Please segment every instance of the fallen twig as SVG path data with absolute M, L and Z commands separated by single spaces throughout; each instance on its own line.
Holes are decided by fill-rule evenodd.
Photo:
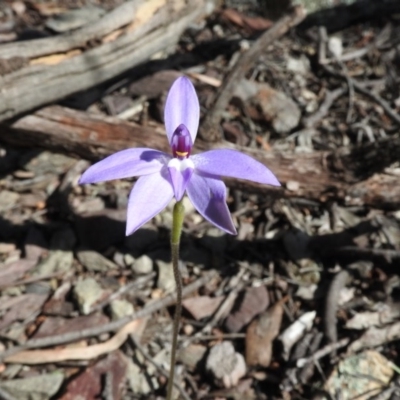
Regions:
M 118 349 L 126 340 L 129 334 L 139 329 L 143 322 L 143 320 L 138 319 L 128 323 L 119 330 L 112 338 L 107 341 L 89 346 L 85 347 L 74 347 L 39 350 L 30 350 L 22 351 L 6 357 L 4 361 L 10 363 L 28 364 L 30 365 L 52 363 L 73 360 L 90 360 Z
M 385 207 L 398 208 L 400 201 L 400 186 L 395 184 L 399 177 L 384 175 L 375 175 L 397 160 L 400 149 L 400 136 L 392 136 L 372 143 L 364 144 L 350 149 L 346 147 L 336 151 L 315 151 L 311 153 L 293 154 L 283 154 L 234 145 L 230 143 L 210 144 L 197 139 L 193 153 L 223 147 L 238 150 L 248 154 L 266 165 L 275 173 L 282 184 L 292 183 L 296 184 L 296 190 L 274 190 L 267 186 L 257 185 L 247 181 L 227 180 L 227 184 L 240 190 L 255 191 L 269 195 L 295 197 L 303 197 L 319 201 L 325 201 L 332 198 L 344 200 L 350 205 L 367 204 L 378 208 Z M 44 108 L 32 114 L 20 118 L 11 125 L 1 124 L 1 141 L 20 146 L 40 146 L 56 151 L 62 151 L 96 161 L 116 151 L 129 147 L 150 147 L 166 152 L 170 151 L 169 145 L 163 133 L 163 126 L 155 124 L 145 127 L 114 118 L 91 114 L 56 106 Z
M 342 270 L 336 274 L 332 280 L 326 297 L 325 309 L 324 322 L 324 331 L 325 335 L 330 343 L 337 343 L 337 315 L 339 296 L 340 292 L 345 286 L 349 277 L 349 273 L 345 270 Z M 335 350 L 331 353 L 336 357 L 336 352 Z
M 219 141 L 222 137 L 219 127 L 222 113 L 226 108 L 238 83 L 269 45 L 282 36 L 292 27 L 300 23 L 306 16 L 305 9 L 301 6 L 295 6 L 290 14 L 283 17 L 277 22 L 257 40 L 247 52 L 243 53 L 232 70 L 225 79 L 224 83 L 218 91 L 213 106 L 211 107 L 202 124 L 199 133 L 204 140 L 211 142 Z
M 313 114 L 309 116 L 304 120 L 304 124 L 307 129 L 313 127 L 320 121 L 328 114 L 330 108 L 338 98 L 342 96 L 346 91 L 344 88 L 339 88 L 332 91 L 327 91 L 325 98 L 319 109 Z
M 337 350 L 346 346 L 347 346 L 350 341 L 350 338 L 344 338 L 340 340 L 340 341 L 326 345 L 326 346 L 316 352 L 311 356 L 306 358 L 302 358 L 298 360 L 297 359 L 296 365 L 297 363 L 297 367 L 301 368 L 305 366 L 307 364 L 311 362 L 314 362 Z
M 173 293 L 163 298 L 156 300 L 147 304 L 147 306 L 141 310 L 131 315 L 109 323 L 99 326 L 84 329 L 63 334 L 37 339 L 32 339 L 21 345 L 13 347 L 1 353 L 0 354 L 0 360 L 6 361 L 8 357 L 24 350 L 55 346 L 72 342 L 114 331 L 119 330 L 127 324 L 135 320 L 146 317 L 161 309 L 175 304 L 176 297 Z M 201 287 L 216 276 L 216 271 L 210 271 L 201 278 L 190 284 L 183 289 L 183 296 L 186 296 Z
M 335 71 L 334 69 L 326 65 L 321 65 L 325 71 L 334 76 L 339 77 L 346 80 L 350 84 L 360 93 L 370 98 L 382 107 L 387 114 L 392 120 L 394 122 L 398 125 L 400 125 L 400 117 L 390 106 L 383 98 L 372 91 L 366 88 L 355 80 L 343 73 Z

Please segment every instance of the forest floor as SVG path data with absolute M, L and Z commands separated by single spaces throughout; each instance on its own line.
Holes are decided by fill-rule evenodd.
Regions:
M 162 115 L 166 93 L 176 77 L 184 74 L 192 79 L 201 101 L 202 127 L 197 150 L 227 146 L 248 152 L 267 165 L 283 184 L 279 190 L 228 180 L 228 204 L 239 235 L 230 237 L 205 221 L 185 197 L 186 212 L 181 248 L 181 269 L 185 292 L 178 344 L 176 399 L 358 399 L 400 399 L 400 131 L 400 6 L 396 14 L 383 8 L 355 19 L 353 6 L 339 8 L 336 14 L 310 16 L 283 35 L 276 34 L 264 48 L 265 34 L 281 21 L 277 15 L 268 15 L 258 2 L 236 2 L 231 0 L 202 19 L 188 25 L 177 44 L 134 68 L 90 89 L 19 114 L 0 124 L 0 399 L 165 399 L 175 299 L 175 286 L 170 259 L 169 242 L 173 203 L 133 235 L 125 237 L 126 204 L 134 179 L 79 186 L 78 179 L 91 162 L 124 147 L 146 145 L 164 147 Z M 0 3 L 0 86 L 16 71 L 8 59 L 1 58 L 1 47 L 26 40 L 55 37 L 79 28 L 89 18 L 101 18 L 123 1 L 40 0 L 7 0 Z M 103 129 L 105 133 L 90 142 L 83 129 Z M 210 122 L 219 128 L 209 131 L 203 128 Z M 258 50 L 251 60 L 247 56 L 252 49 Z M 227 103 L 217 102 L 227 92 Z

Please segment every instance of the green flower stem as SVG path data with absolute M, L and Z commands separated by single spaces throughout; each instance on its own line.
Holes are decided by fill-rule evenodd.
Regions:
M 173 333 L 171 353 L 169 377 L 167 391 L 167 400 L 172 400 L 172 395 L 174 378 L 177 343 L 182 304 L 182 282 L 179 267 L 179 252 L 180 240 L 184 216 L 184 206 L 183 206 L 182 200 L 176 203 L 173 210 L 173 218 L 171 238 L 171 252 L 174 276 L 176 284 L 177 298 L 173 326 Z

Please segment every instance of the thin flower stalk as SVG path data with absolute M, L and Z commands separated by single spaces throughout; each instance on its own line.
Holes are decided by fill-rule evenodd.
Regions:
M 177 343 L 182 306 L 182 281 L 179 269 L 179 256 L 180 240 L 184 218 L 184 207 L 182 201 L 177 201 L 173 210 L 173 222 L 171 234 L 171 254 L 174 276 L 176 284 L 176 289 L 177 299 L 173 324 L 173 331 L 171 353 L 169 379 L 167 389 L 167 400 L 172 399 L 173 386 L 175 369 L 175 363 L 177 347 Z

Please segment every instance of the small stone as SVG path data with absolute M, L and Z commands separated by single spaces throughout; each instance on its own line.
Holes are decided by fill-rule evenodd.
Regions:
M 333 57 L 339 57 L 342 55 L 343 51 L 343 43 L 340 37 L 330 37 L 328 43 L 328 48 L 330 52 L 335 56 Z
M 16 379 L 0 383 L 1 390 L 2 389 L 14 398 L 20 400 L 44 400 L 52 398 L 59 390 L 64 379 L 63 374 L 58 371 L 54 373 L 45 374 L 21 379 Z
M 97 272 L 106 272 L 109 270 L 118 268 L 118 266 L 114 263 L 105 257 L 98 253 L 94 251 L 86 250 L 78 251 L 77 256 L 80 262 L 87 270 Z
M 258 106 L 259 106 L 265 119 L 271 121 L 273 127 L 276 132 L 281 134 L 290 132 L 292 129 L 297 127 L 299 123 L 301 115 L 301 111 L 295 102 L 284 93 L 275 90 L 265 84 L 260 86 L 260 90 L 255 98 L 253 98 L 253 103 Z
M 206 369 L 214 376 L 215 382 L 217 385 L 229 388 L 237 385 L 239 381 L 246 373 L 246 366 L 244 358 L 241 354 L 236 352 L 231 342 L 225 341 L 216 345 L 211 349 L 206 362 Z
M 93 22 L 105 14 L 105 10 L 101 8 L 92 5 L 88 5 L 80 8 L 70 10 L 64 13 L 58 15 L 49 19 L 45 23 L 46 27 L 56 32 L 60 33 L 79 28 L 85 25 Z
M 135 395 L 148 395 L 152 390 L 146 376 L 145 375 L 140 367 L 136 364 L 129 360 L 128 367 L 128 373 L 127 377 L 130 388 Z
M 40 276 L 53 274 L 59 272 L 67 272 L 71 270 L 73 261 L 73 255 L 72 251 L 53 250 L 49 252 L 48 256 L 39 263 L 35 268 L 33 273 Z
M 0 212 L 4 212 L 10 209 L 15 206 L 15 204 L 19 198 L 21 196 L 17 193 L 6 190 L 2 190 L 0 193 Z
M 199 344 L 190 344 L 189 346 L 182 348 L 179 352 L 177 356 L 179 361 L 183 363 L 191 371 L 195 370 L 198 365 L 205 355 L 207 351 L 207 347 L 203 345 Z
M 157 259 L 156 263 L 158 268 L 158 274 L 157 287 L 168 293 L 174 291 L 176 287 L 173 269 L 172 263 L 167 263 Z
M 187 336 L 189 336 L 193 334 L 194 333 L 194 329 L 193 325 L 189 324 L 185 324 L 182 329 L 183 329 L 184 334 Z
M 25 170 L 34 172 L 36 176 L 37 175 L 43 175 L 47 173 L 61 174 L 64 173 L 76 163 L 76 159 L 72 157 L 58 153 L 47 151 L 40 151 L 34 150 L 25 154 L 20 160 L 20 164 Z
M 118 251 L 116 251 L 113 256 L 113 261 L 120 267 L 125 267 L 127 265 L 124 258 L 125 258 L 125 255 L 122 253 Z
M 112 320 L 117 320 L 129 315 L 133 314 L 134 310 L 134 308 L 132 304 L 126 300 L 115 300 L 110 303 L 110 312 Z
M 150 257 L 146 255 L 142 255 L 142 256 L 135 260 L 131 266 L 132 270 L 135 274 L 148 274 L 152 272 L 153 270 L 153 261 Z
M 74 287 L 73 292 L 75 298 L 78 304 L 79 308 L 82 313 L 86 315 L 90 313 L 91 307 L 94 303 L 102 297 L 103 293 L 102 289 L 93 278 L 87 278 L 77 282 Z
M 0 254 L 7 254 L 15 250 L 16 249 L 16 245 L 13 243 L 0 243 Z
M 134 264 L 135 260 L 135 258 L 130 254 L 128 253 L 123 255 L 123 261 L 125 266 L 132 266 Z
M 295 192 L 299 190 L 300 188 L 300 183 L 298 181 L 289 180 L 286 184 L 286 188 L 290 191 Z
M 305 56 L 304 55 L 299 58 L 297 58 L 289 57 L 287 61 L 286 66 L 287 70 L 292 72 L 301 74 L 302 75 L 306 75 L 309 73 L 310 69 L 310 63 L 309 59 Z

